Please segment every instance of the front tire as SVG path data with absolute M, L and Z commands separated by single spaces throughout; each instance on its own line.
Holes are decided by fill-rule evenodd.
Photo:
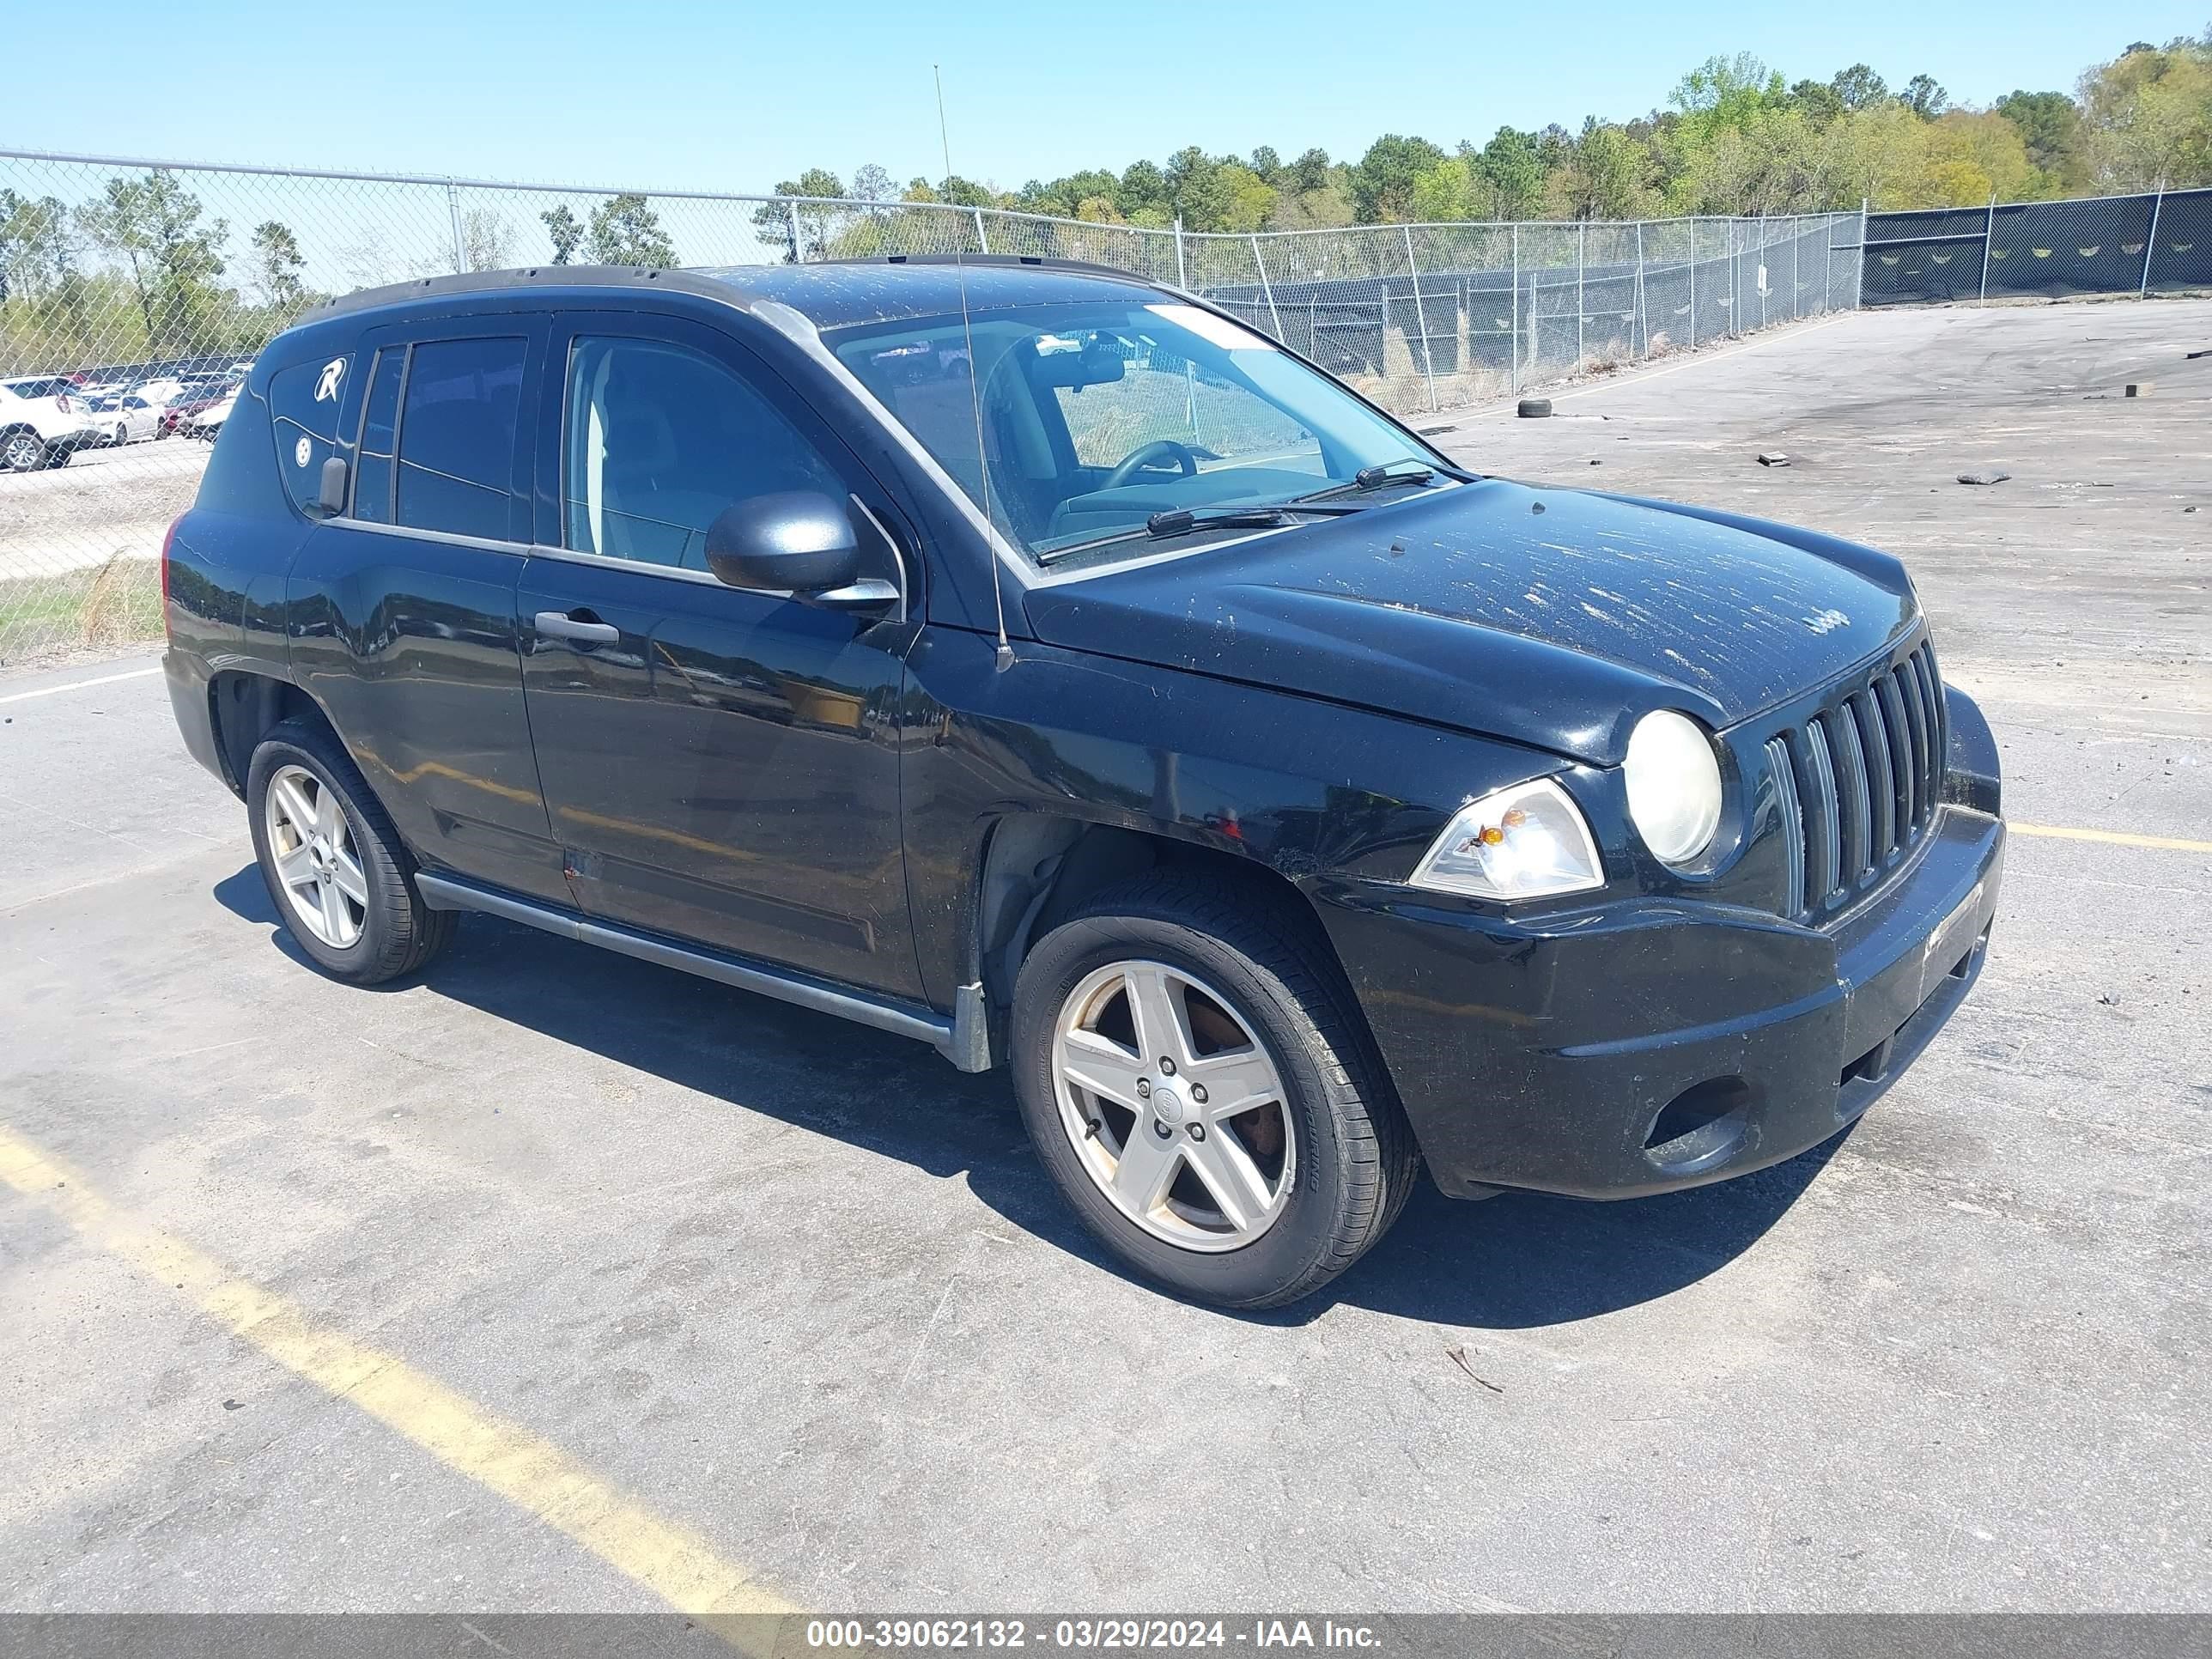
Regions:
M 40 470 L 46 465 L 46 449 L 36 432 L 27 430 L 9 433 L 0 442 L 0 471 L 27 472 Z
M 254 750 L 248 772 L 246 793 L 256 857 L 281 918 L 301 947 L 326 975 L 350 984 L 374 985 L 418 970 L 442 948 L 453 933 L 454 916 L 425 906 L 412 878 L 414 866 L 390 820 L 343 749 L 326 730 L 301 720 L 287 720 L 277 725 Z
M 1310 1294 L 1352 1265 L 1396 1219 L 1418 1173 L 1413 1137 L 1340 974 L 1295 918 L 1182 875 L 1157 872 L 1100 895 L 1032 949 L 1017 981 L 1012 1048 L 1017 1093 L 1035 1146 L 1060 1191 L 1100 1241 L 1137 1271 L 1191 1298 L 1241 1310 L 1275 1307 Z

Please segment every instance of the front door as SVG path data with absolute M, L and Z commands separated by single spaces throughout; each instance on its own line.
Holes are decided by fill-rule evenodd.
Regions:
M 764 493 L 811 489 L 849 503 L 863 522 L 890 523 L 890 507 L 854 459 L 739 343 L 699 324 L 629 313 L 556 319 L 538 453 L 541 477 L 560 480 L 556 499 L 540 495 L 539 543 L 524 568 L 519 600 L 526 703 L 550 817 L 586 914 L 896 995 L 920 993 L 906 903 L 898 796 L 897 700 L 909 631 L 900 605 L 860 615 L 722 585 L 705 567 L 705 529 L 732 503 Z M 886 543 L 876 575 L 902 581 L 898 553 Z

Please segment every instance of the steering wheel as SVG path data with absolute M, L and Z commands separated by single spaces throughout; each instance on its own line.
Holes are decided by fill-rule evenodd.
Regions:
M 1183 477 L 1195 477 L 1199 468 L 1196 458 L 1189 448 L 1175 441 L 1163 440 L 1146 443 L 1124 456 L 1098 487 L 1101 491 L 1127 486 L 1138 472 L 1157 466 L 1162 461 L 1173 459 L 1179 465 Z

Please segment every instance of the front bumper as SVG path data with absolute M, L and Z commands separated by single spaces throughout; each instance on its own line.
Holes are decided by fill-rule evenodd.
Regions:
M 1883 891 L 1838 921 L 1814 928 L 1749 910 L 1651 899 L 1529 921 L 1430 908 L 1413 891 L 1340 889 L 1324 895 L 1322 911 L 1438 1185 L 1460 1197 L 1512 1187 L 1595 1198 L 1628 1197 L 1698 1185 L 1765 1168 L 1815 1146 L 1855 1121 L 1897 1079 L 1963 1000 L 1982 968 L 2002 879 L 2005 828 L 1997 817 L 1993 743 L 1986 773 L 1955 775 L 1911 864 Z

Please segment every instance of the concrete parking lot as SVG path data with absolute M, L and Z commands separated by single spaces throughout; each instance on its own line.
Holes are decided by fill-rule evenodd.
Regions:
M 149 654 L 0 679 L 0 1563 L 7 1610 L 656 1609 L 670 1600 L 836 1609 L 2212 1609 L 2212 1316 L 2204 1294 L 2212 1169 L 2212 301 L 1855 314 L 1561 396 L 1555 419 L 1441 416 L 1441 442 L 1487 471 L 1718 503 L 1863 537 L 1911 561 L 1949 678 L 1980 696 L 2003 746 L 2015 833 L 1989 969 L 1920 1065 L 1845 1139 L 1759 1176 L 1687 1194 L 1608 1206 L 1520 1196 L 1459 1205 L 1424 1188 L 1395 1234 L 1316 1302 L 1259 1318 L 1182 1306 L 1117 1273 L 1065 1215 L 1028 1150 L 1003 1076 L 960 1077 L 923 1048 L 481 917 L 419 984 L 357 992 L 306 969 L 253 869 L 242 807 L 182 754 Z

